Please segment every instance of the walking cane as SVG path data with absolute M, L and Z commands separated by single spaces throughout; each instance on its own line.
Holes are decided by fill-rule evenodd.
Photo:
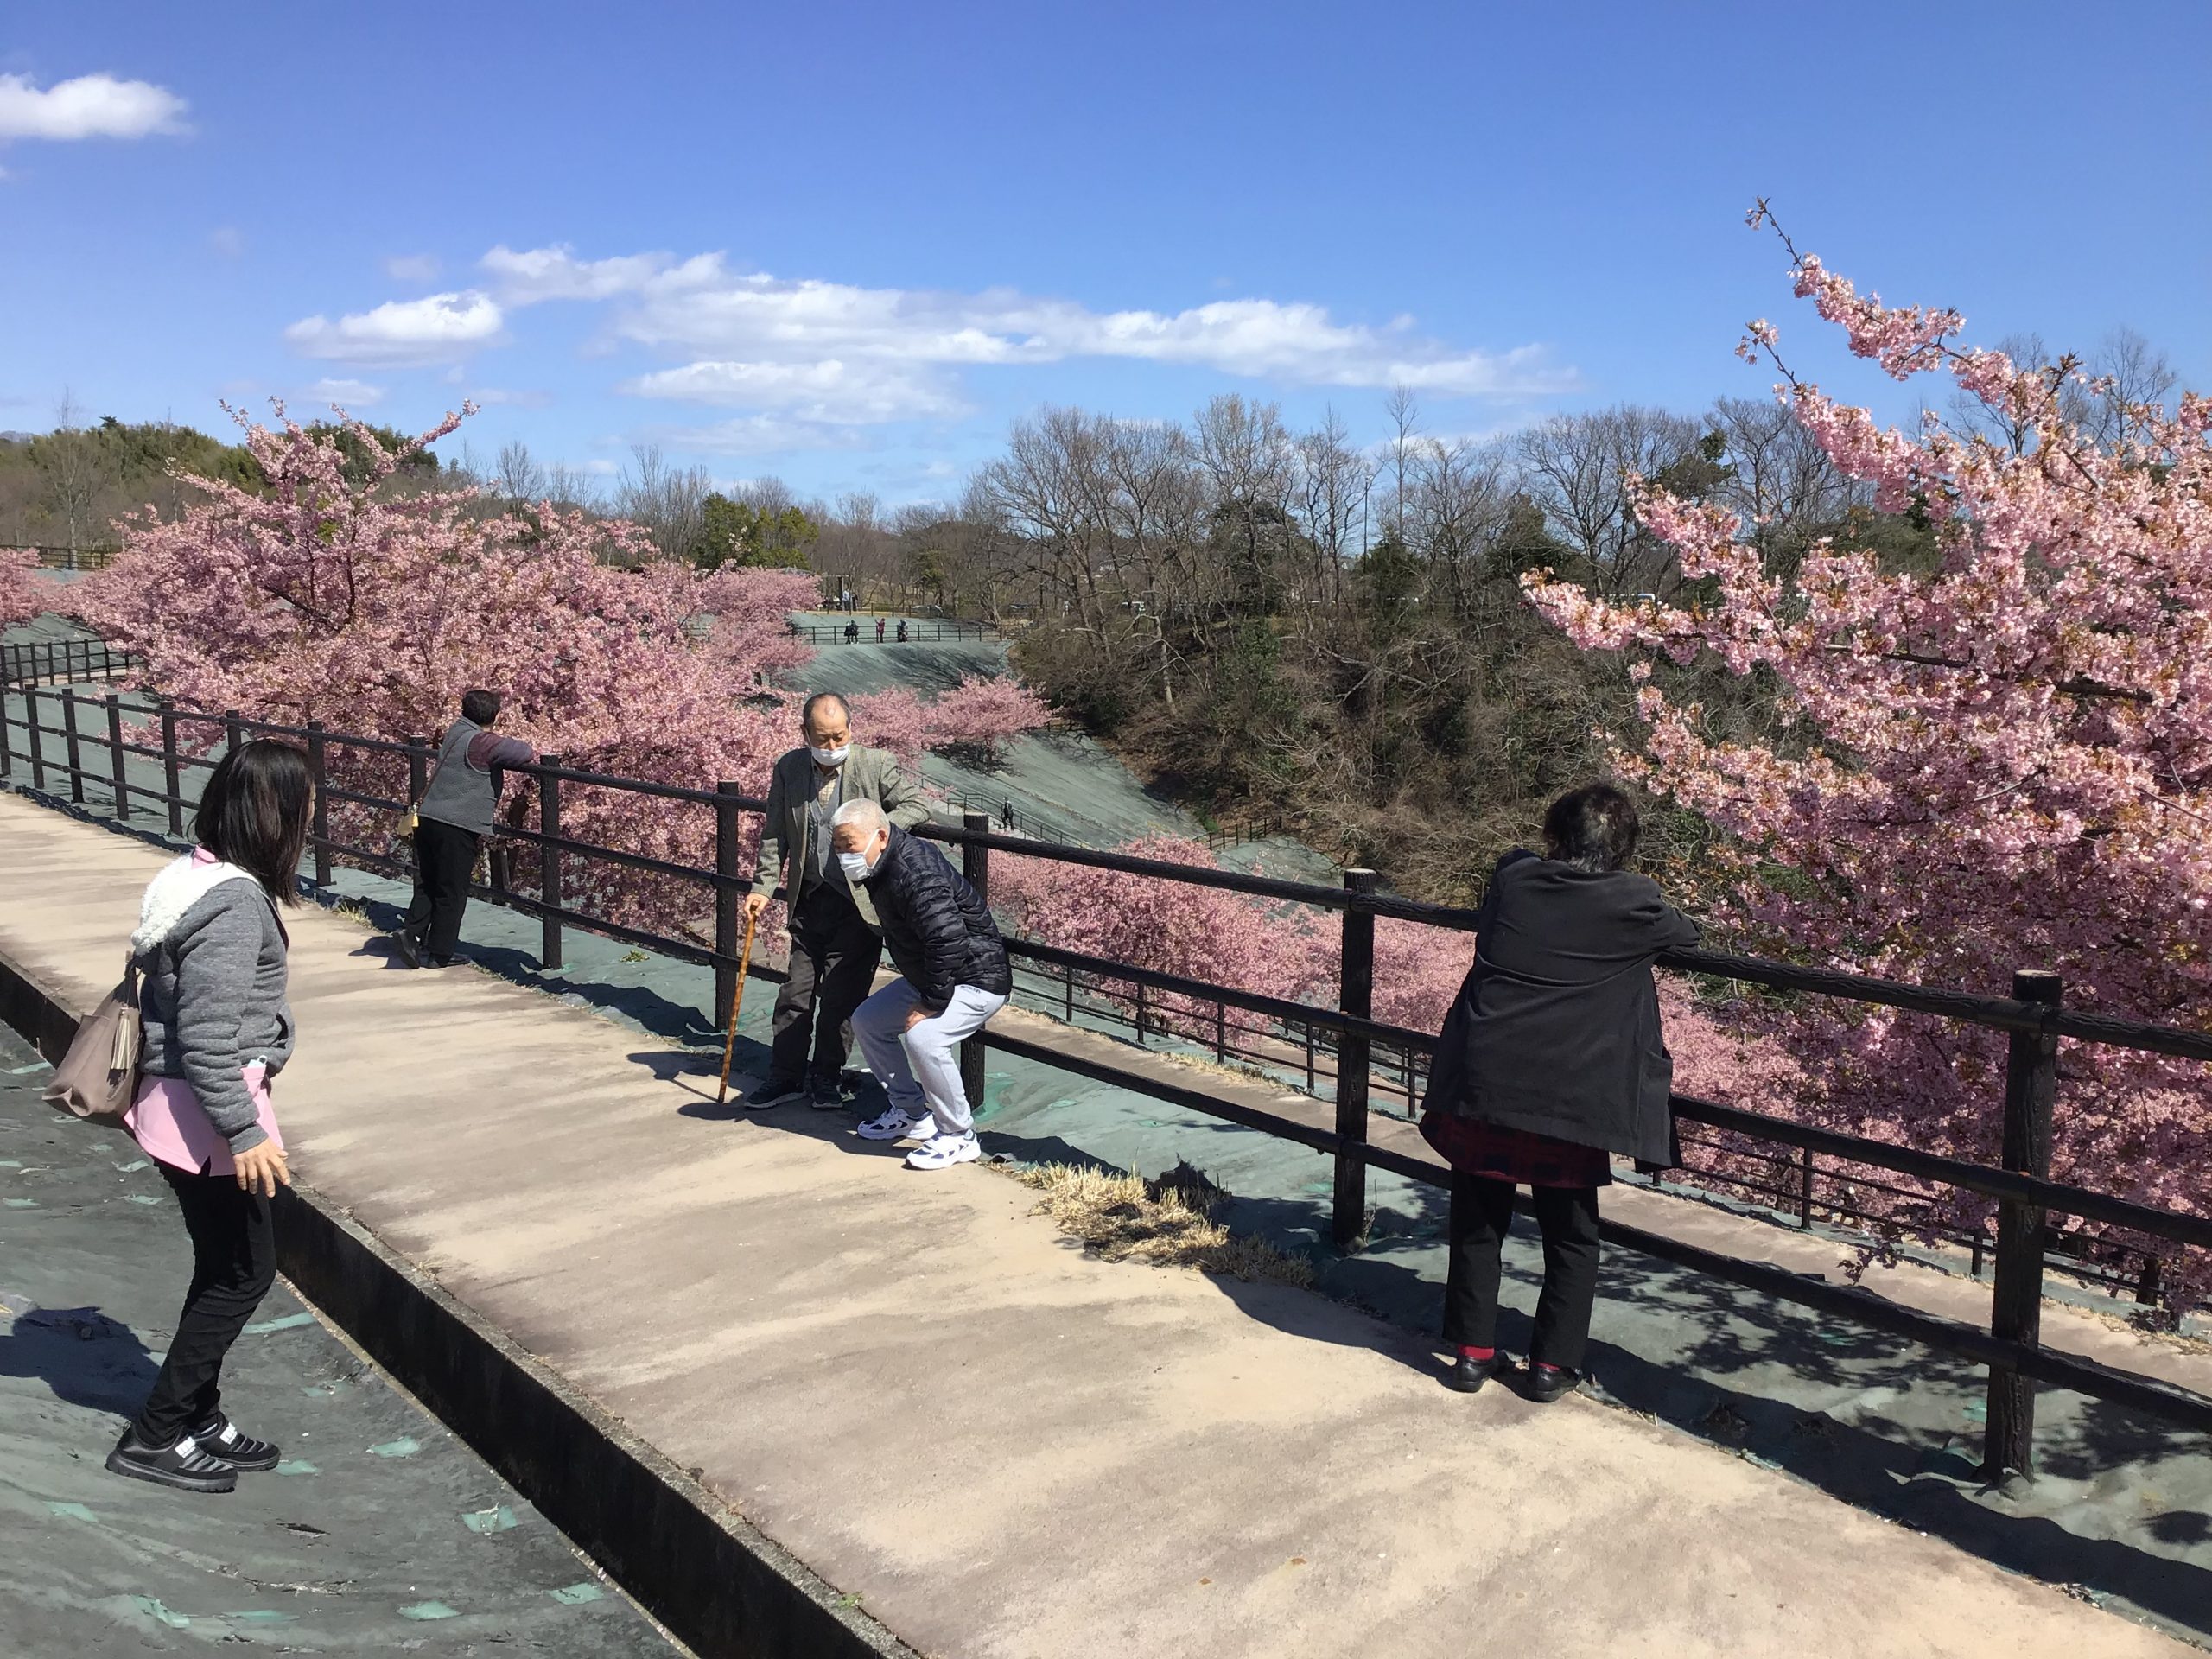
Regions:
M 753 914 L 747 912 L 740 965 L 728 1014 L 725 1041 L 716 1103 L 718 1106 L 725 1103 L 735 1033 L 757 919 Z

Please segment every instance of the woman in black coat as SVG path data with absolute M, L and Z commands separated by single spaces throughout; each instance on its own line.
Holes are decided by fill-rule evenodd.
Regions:
M 1477 957 L 1442 1027 L 1421 1132 L 1453 1167 L 1445 1339 L 1457 1352 L 1449 1385 L 1472 1393 L 1504 1367 L 1494 1344 L 1503 1237 L 1510 1227 L 1516 1187 L 1529 1185 L 1544 1247 L 1545 1278 L 1535 1319 L 1526 1391 L 1538 1401 L 1554 1401 L 1580 1380 L 1599 1264 L 1598 1188 L 1610 1182 L 1610 1157 L 1618 1154 L 1655 1168 L 1678 1163 L 1669 1099 L 1673 1065 L 1662 1039 L 1652 962 L 1662 952 L 1697 943 L 1697 926 L 1667 904 L 1655 882 L 1625 869 L 1640 831 L 1634 804 L 1618 788 L 1594 784 L 1554 801 L 1544 817 L 1545 856 L 1516 849 L 1498 861 L 1478 910 Z

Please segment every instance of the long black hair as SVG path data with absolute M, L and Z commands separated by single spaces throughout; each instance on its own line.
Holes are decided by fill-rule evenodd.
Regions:
M 1620 869 L 1634 854 L 1641 832 L 1637 811 L 1628 794 L 1614 785 L 1600 783 L 1584 786 L 1555 800 L 1546 812 L 1542 828 L 1549 857 L 1596 874 Z
M 218 858 L 251 873 L 274 900 L 297 905 L 297 871 L 309 833 L 313 783 L 306 754 L 292 744 L 257 738 L 226 756 L 213 770 L 198 804 L 194 828 L 197 842 Z

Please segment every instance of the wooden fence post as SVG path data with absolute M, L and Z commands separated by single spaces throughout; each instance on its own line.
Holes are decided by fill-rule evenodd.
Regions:
M 541 917 L 541 969 L 558 971 L 563 965 L 563 928 L 556 912 L 563 906 L 562 855 L 551 843 L 561 836 L 559 780 L 546 772 L 539 775 L 539 832 L 545 839 L 540 847 L 540 895 L 547 912 Z M 552 770 L 562 764 L 558 754 L 541 754 L 539 765 Z
M 981 1110 L 986 1090 L 985 1049 L 980 1033 L 963 1041 L 960 1065 L 963 1088 L 971 1109 Z M 988 847 L 971 842 L 963 845 L 962 861 L 963 877 L 988 907 L 989 886 Z M 972 833 L 985 833 L 990 830 L 990 819 L 984 812 L 963 811 L 963 826 Z
M 62 691 L 65 742 L 70 779 L 70 796 L 73 803 L 81 804 L 84 799 L 84 779 L 77 714 L 78 695 L 73 683 L 65 687 Z
M 313 786 L 313 819 L 311 837 L 314 856 L 314 881 L 319 890 L 328 888 L 332 875 L 327 791 L 327 749 L 324 722 L 310 720 L 305 722 L 308 734 L 308 752 Z
M 1338 1036 L 1336 1090 L 1336 1131 L 1344 1142 L 1335 1155 L 1332 1236 L 1338 1248 L 1348 1248 L 1364 1233 L 1366 1223 L 1366 1163 L 1362 1153 L 1369 1131 L 1370 1039 L 1347 1033 Z M 1344 912 L 1340 950 L 1339 1011 L 1364 1020 L 1371 1014 L 1375 920 L 1372 912 L 1349 908 Z M 1363 896 L 1376 892 L 1379 878 L 1372 869 L 1356 868 L 1344 871 L 1345 890 Z
M 181 838 L 183 832 L 182 803 L 180 764 L 174 700 L 164 696 L 159 703 L 163 755 L 164 785 L 169 832 L 172 836 Z
M 118 821 L 128 822 L 130 817 L 130 793 L 126 766 L 127 755 L 123 739 L 120 700 L 117 694 L 110 693 L 104 698 L 107 716 L 108 737 L 111 753 L 114 809 Z
M 29 745 L 34 789 L 43 792 L 46 785 L 41 723 L 39 704 L 40 688 L 35 679 L 26 683 L 24 693 L 29 728 Z
M 715 854 L 715 869 L 721 879 L 715 885 L 715 1007 L 709 1016 L 709 1027 L 719 1031 L 731 1016 L 737 982 L 737 956 L 742 943 L 739 926 L 741 836 L 739 800 L 743 791 L 736 782 L 725 780 L 717 783 Z
M 162 794 L 168 799 L 168 832 L 181 840 L 183 836 L 183 780 L 177 758 L 177 698 L 164 696 L 162 701 Z
M 236 709 L 229 709 L 224 715 L 226 744 L 226 753 L 235 753 L 245 743 L 242 713 Z
M 2047 1180 L 2050 1175 L 2058 1038 L 2048 1030 L 2013 1033 L 2007 1058 L 2001 1166 Z M 1999 1202 L 1991 1321 L 1992 1335 L 2030 1347 L 2039 1345 L 2046 1211 L 2042 1206 L 2007 1200 Z M 1990 1368 L 1983 1477 L 1998 1484 L 2011 1477 L 2032 1478 L 2036 1382 L 2009 1368 Z M 2014 974 L 2013 998 L 2056 1013 L 2063 1001 L 2063 979 L 2056 973 L 2024 970 Z

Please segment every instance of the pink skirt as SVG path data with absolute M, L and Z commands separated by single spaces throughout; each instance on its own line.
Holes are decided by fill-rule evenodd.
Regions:
M 161 1163 L 188 1172 L 232 1176 L 236 1172 L 227 1141 L 214 1128 L 188 1084 L 184 1079 L 149 1076 L 142 1079 L 133 1107 L 123 1120 L 143 1151 Z M 244 1067 L 242 1076 L 255 1106 L 259 1127 L 281 1152 L 284 1144 L 273 1111 L 264 1065 L 258 1060 Z

